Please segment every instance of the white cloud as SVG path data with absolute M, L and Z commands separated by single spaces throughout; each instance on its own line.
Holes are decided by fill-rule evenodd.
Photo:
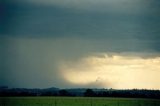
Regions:
M 63 62 L 59 67 L 59 68 L 62 73 L 64 78 L 70 83 L 77 85 L 86 85 L 92 83 L 96 83 L 94 84 L 100 83 L 103 85 L 99 87 L 110 87 L 119 89 L 134 88 L 139 88 L 156 89 L 160 89 L 160 57 L 148 58 L 144 58 L 132 56 L 127 56 L 115 55 L 109 56 L 106 54 L 102 55 L 104 56 L 91 56 L 83 58 L 76 62 Z

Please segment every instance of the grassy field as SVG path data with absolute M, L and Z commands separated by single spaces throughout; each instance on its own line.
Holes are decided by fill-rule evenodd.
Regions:
M 160 106 L 160 100 L 148 99 L 144 99 L 120 98 L 101 98 L 83 97 L 0 97 L 0 106 Z

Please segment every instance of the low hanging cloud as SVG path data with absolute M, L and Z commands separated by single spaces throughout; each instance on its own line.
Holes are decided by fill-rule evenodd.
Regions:
M 123 89 L 127 89 L 137 88 L 141 89 L 145 88 L 150 89 L 160 89 L 160 57 L 155 57 L 143 58 L 136 56 L 130 56 L 118 55 L 114 54 L 110 56 L 106 54 L 101 55 L 91 56 L 90 56 L 82 58 L 79 60 L 75 62 L 71 61 L 66 61 L 62 62 L 59 66 L 59 71 L 60 69 L 61 73 L 65 80 L 74 85 L 78 85 L 85 86 L 92 84 L 93 85 L 98 85 L 98 87 L 112 88 Z

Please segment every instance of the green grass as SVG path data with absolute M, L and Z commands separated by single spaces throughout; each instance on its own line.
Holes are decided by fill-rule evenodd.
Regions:
M 126 98 L 103 98 L 99 97 L 95 98 L 91 97 L 0 97 L 0 106 L 160 106 L 160 100 L 148 99 L 144 99 Z

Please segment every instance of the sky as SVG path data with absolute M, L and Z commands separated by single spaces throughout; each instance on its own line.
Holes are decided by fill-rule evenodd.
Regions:
M 160 0 L 81 0 L 5 0 L 0 1 L 0 86 L 35 88 L 59 87 L 60 88 L 103 88 L 126 89 L 131 89 L 135 88 L 142 89 L 160 89 L 160 12 Z

